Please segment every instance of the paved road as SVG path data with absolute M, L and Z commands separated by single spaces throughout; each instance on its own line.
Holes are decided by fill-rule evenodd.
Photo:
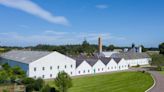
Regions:
M 153 88 L 148 92 L 164 92 L 164 76 L 160 74 L 156 71 L 150 71 L 150 72 L 154 77 L 156 81 L 156 86 L 155 84 L 154 88 Z

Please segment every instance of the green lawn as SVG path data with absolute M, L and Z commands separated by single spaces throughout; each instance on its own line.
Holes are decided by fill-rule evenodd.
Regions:
M 104 74 L 102 75 L 86 76 L 75 78 L 73 78 L 73 87 L 69 89 L 69 92 L 143 92 L 150 87 L 153 83 L 152 76 L 151 78 L 150 74 L 138 72 L 119 72 L 121 73 Z M 54 86 L 52 82 L 49 82 L 49 84 Z
M 164 75 L 164 71 L 159 72 Z

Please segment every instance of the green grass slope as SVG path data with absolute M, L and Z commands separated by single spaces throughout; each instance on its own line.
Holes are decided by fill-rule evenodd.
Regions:
M 105 74 L 101 75 L 87 76 L 75 78 L 73 80 L 73 87 L 69 89 L 69 92 L 143 92 L 147 89 L 152 85 L 153 85 L 153 80 L 150 74 L 138 72 L 123 72 L 119 73 Z

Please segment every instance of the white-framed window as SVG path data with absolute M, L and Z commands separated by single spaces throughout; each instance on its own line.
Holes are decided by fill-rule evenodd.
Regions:
M 34 67 L 34 71 L 36 71 L 36 67 Z
M 65 66 L 65 70 L 67 68 L 66 64 Z
M 50 66 L 50 70 L 52 70 L 52 66 Z
M 61 68 L 59 67 L 61 66 L 57 66 L 57 69 Z
M 45 67 L 42 67 L 43 72 L 45 69 Z
M 42 75 L 42 78 L 45 78 L 45 75 Z
M 52 74 L 50 74 L 50 79 L 52 76 Z
M 74 65 L 70 65 L 71 69 L 73 66 Z

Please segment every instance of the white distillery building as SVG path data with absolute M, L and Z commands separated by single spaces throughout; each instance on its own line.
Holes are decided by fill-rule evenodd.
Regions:
M 145 54 L 141 54 L 136 53 L 130 54 L 132 56 L 127 56 L 126 58 L 124 53 L 123 55 L 117 54 L 113 54 L 113 58 L 109 57 L 80 57 L 72 58 L 55 51 L 54 52 L 36 51 L 25 51 L 17 50 L 14 50 L 10 51 L 1 55 L 1 57 L 0 62 L 3 63 L 7 62 L 10 66 L 20 66 L 25 72 L 26 70 L 27 76 L 34 78 L 37 78 L 42 77 L 40 78 L 46 79 L 55 78 L 59 71 L 64 71 L 70 75 L 71 76 L 83 75 L 88 74 L 94 74 L 98 73 L 116 71 L 125 70 L 129 68 L 131 66 L 142 65 L 149 64 L 149 62 L 150 58 Z
M 60 71 L 64 71 L 68 73 L 69 75 L 74 76 L 75 74 L 76 65 L 76 61 L 73 59 L 57 52 L 56 51 L 52 52 L 36 51 L 18 51 L 15 50 L 8 52 L 2 55 L 1 58 L 1 62 L 6 62 L 11 66 L 15 66 L 15 65 L 19 66 L 26 72 L 27 76 L 35 78 L 39 78 L 40 77 L 44 79 L 55 78 L 58 72 Z

